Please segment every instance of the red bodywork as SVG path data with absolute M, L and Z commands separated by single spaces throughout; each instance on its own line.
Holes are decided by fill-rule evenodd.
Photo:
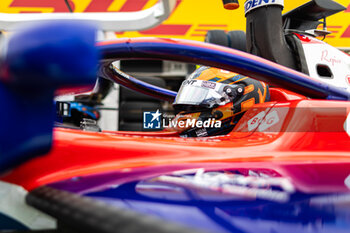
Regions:
M 20 185 L 29 190 L 45 184 L 78 176 L 94 174 L 150 166 L 165 166 L 182 165 L 187 168 L 191 164 L 195 167 L 213 167 L 217 166 L 247 168 L 257 167 L 275 170 L 282 175 L 290 177 L 295 185 L 300 191 L 309 192 L 332 192 L 349 190 L 343 183 L 350 172 L 350 144 L 349 136 L 344 129 L 346 120 L 350 107 L 350 103 L 342 101 L 309 100 L 303 96 L 281 89 L 271 88 L 271 102 L 257 105 L 246 113 L 232 132 L 229 135 L 205 138 L 179 138 L 176 133 L 108 132 L 99 133 L 60 128 L 56 128 L 54 132 L 54 145 L 52 150 L 49 154 L 34 159 L 3 175 L 2 180 Z M 264 111 L 265 116 L 275 110 L 278 117 L 270 127 L 257 128 L 249 130 L 249 123 L 254 122 L 254 117 Z M 269 124 L 269 119 L 258 119 L 260 124 Z

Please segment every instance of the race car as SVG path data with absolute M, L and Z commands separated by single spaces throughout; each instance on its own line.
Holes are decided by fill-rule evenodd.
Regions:
M 301 72 L 321 81 L 327 83 L 346 89 L 350 88 L 349 77 L 349 56 L 345 53 L 329 45 L 321 40 L 328 36 L 331 32 L 327 30 L 327 17 L 345 10 L 345 8 L 339 4 L 332 1 L 311 1 L 281 16 L 283 2 L 269 2 L 262 1 L 258 4 L 253 4 L 250 0 L 245 2 L 247 22 L 247 36 L 241 31 L 231 31 L 227 34 L 221 30 L 208 31 L 206 38 L 206 42 L 212 43 L 244 51 L 259 56 Z M 138 98 L 131 98 L 131 101 L 123 102 L 123 92 L 121 95 L 119 118 L 123 121 L 126 117 L 126 120 L 132 111 L 141 116 L 134 118 L 139 120 L 139 127 L 136 127 L 137 131 L 142 130 L 142 109 L 139 105 L 151 106 L 155 109 L 157 105 L 141 99 L 149 99 L 143 95 Z M 127 127 L 123 122 L 119 122 L 119 129 L 124 130 L 131 130 L 134 128 L 132 124 Z M 162 86 L 175 86 L 168 82 Z M 147 59 L 135 64 L 147 63 Z M 107 88 L 100 88 L 99 89 L 104 90 Z M 106 85 L 97 85 L 101 87 Z M 158 108 L 161 108 L 158 102 Z M 153 81 L 149 77 L 148 80 Z
M 61 232 L 138 232 L 143 231 L 160 232 L 347 232 L 350 224 L 349 193 L 350 189 L 349 102 L 350 94 L 346 89 L 254 55 L 233 49 L 211 44 L 183 40 L 151 38 L 123 39 L 95 43 L 95 28 L 87 24 L 67 22 L 57 22 L 37 26 L 16 35 L 9 40 L 2 58 L 0 92 L 2 109 L 7 110 L 0 118 L 1 127 L 1 186 L 0 225 L 3 230 L 32 230 L 43 229 Z M 52 103 L 54 92 L 57 88 L 84 84 L 92 86 L 96 76 L 116 81 L 132 89 L 172 102 L 178 93 L 147 84 L 119 70 L 114 64 L 117 59 L 163 59 L 194 63 L 245 76 L 270 84 L 270 100 L 249 107 L 232 130 L 224 135 L 208 137 L 180 137 L 179 132 L 116 132 L 108 131 L 96 132 L 60 126 L 53 129 L 53 142 L 51 136 L 53 122 Z M 281 10 L 281 1 L 254 1 L 257 6 L 246 15 L 263 10 Z M 194 84 L 192 76 L 184 85 L 192 87 L 205 82 L 206 88 L 213 87 L 215 82 L 203 80 Z M 316 41 L 307 35 L 296 33 L 296 38 Z M 319 7 L 320 1 L 312 1 L 311 5 Z M 343 57 L 341 64 L 348 62 L 349 57 Z M 153 111 L 157 117 L 160 111 Z

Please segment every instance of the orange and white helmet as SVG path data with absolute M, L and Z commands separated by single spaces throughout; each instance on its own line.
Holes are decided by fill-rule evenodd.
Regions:
M 182 84 L 174 102 L 174 108 L 178 113 L 175 118 L 175 121 L 187 121 L 191 124 L 180 124 L 186 127 L 176 128 L 182 136 L 188 137 L 211 136 L 227 134 L 231 131 L 246 111 L 255 104 L 269 101 L 269 91 L 268 86 L 264 83 L 245 76 L 240 75 L 236 73 L 220 69 L 202 66 L 191 74 Z M 194 121 L 199 121 L 200 124 L 194 124 Z

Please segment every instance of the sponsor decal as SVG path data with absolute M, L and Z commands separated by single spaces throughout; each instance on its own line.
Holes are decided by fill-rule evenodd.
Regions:
M 200 129 L 195 131 L 195 132 L 198 138 L 199 137 L 204 137 L 208 136 L 208 133 L 206 129 L 204 128 Z
M 248 131 L 252 131 L 256 129 L 258 126 L 258 131 L 262 132 L 269 128 L 278 123 L 280 119 L 276 110 L 274 110 L 265 116 L 266 112 L 264 111 L 261 112 L 248 121 Z
M 350 38 L 350 24 L 344 32 L 342 36 L 340 37 L 345 38 Z
M 334 55 L 332 58 L 331 54 L 330 56 L 328 50 L 323 50 L 322 53 L 321 57 L 321 61 L 326 61 L 328 63 L 332 64 L 333 67 L 336 64 L 340 64 L 342 63 L 340 59 L 337 59 Z
M 350 85 L 350 75 L 347 75 L 346 78 L 347 83 Z
M 28 12 L 27 8 L 31 9 L 34 8 L 42 9 L 45 8 L 53 8 L 53 12 L 69 12 L 69 11 L 64 1 L 58 0 L 43 1 L 41 0 L 30 0 L 32 1 L 24 0 L 13 0 L 9 7 L 14 8 L 22 8 L 21 12 Z M 87 7 L 82 12 L 106 12 L 110 11 L 109 8 L 113 6 L 114 0 L 91 0 L 87 6 L 83 2 L 68 0 L 70 5 L 74 10 L 76 5 L 80 8 L 85 5 Z M 127 0 L 120 6 L 119 12 L 124 12 L 139 11 L 143 9 L 150 0 Z
M 197 82 L 197 80 L 193 80 L 189 79 L 190 80 L 185 80 L 183 81 L 183 85 L 192 85 Z
M 224 14 L 230 15 L 222 11 L 217 11 L 213 12 L 214 6 L 216 7 L 217 1 L 207 1 L 205 5 L 198 15 L 194 15 L 193 9 L 197 7 L 197 1 L 192 1 L 176 0 L 175 8 L 170 18 L 171 24 L 169 20 L 152 29 L 140 32 L 121 32 L 115 33 L 124 37 L 141 37 L 145 35 L 154 35 L 166 37 L 171 37 L 176 36 L 180 38 L 203 41 L 207 31 L 212 29 L 231 30 L 241 30 L 244 26 L 245 21 L 239 15 L 229 22 L 227 22 L 226 17 L 220 17 Z M 152 6 L 157 0 L 86 0 L 82 1 L 76 0 L 68 0 L 75 12 L 127 12 L 143 10 Z M 63 0 L 52 0 L 48 1 L 38 0 L 7 0 L 0 5 L 3 13 L 34 13 L 69 12 Z M 341 29 L 335 35 L 327 36 L 327 42 L 337 47 L 349 48 L 348 38 L 350 38 L 350 28 L 348 18 L 350 11 L 349 5 L 346 11 L 337 14 L 337 21 L 342 24 Z M 257 6 L 263 6 L 266 1 L 269 5 L 284 1 L 262 0 L 249 0 L 246 5 L 248 9 Z M 292 7 L 298 6 L 305 3 L 305 0 L 293 0 L 291 5 L 286 6 L 286 12 L 292 10 Z M 212 15 L 210 22 L 204 17 L 207 13 Z M 332 22 L 328 22 L 327 28 L 332 29 Z
M 215 89 L 216 85 L 216 83 L 208 81 L 203 81 L 201 84 L 202 87 L 210 88 L 211 89 Z
M 272 5 L 279 5 L 283 7 L 284 7 L 284 1 L 282 0 L 247 0 L 244 5 L 245 13 L 246 14 L 252 10 L 263 6 Z
M 303 42 L 310 42 L 311 40 L 308 36 L 295 33 L 294 34 Z
M 146 192 L 147 188 L 147 185 L 152 186 L 153 183 L 156 183 L 158 188 L 163 187 L 162 190 L 166 190 L 170 191 L 166 194 L 162 193 L 159 195 L 165 195 L 166 198 L 175 199 L 179 198 L 181 195 L 176 187 L 182 187 L 192 193 L 198 198 L 204 200 L 220 201 L 225 200 L 265 200 L 282 203 L 288 202 L 291 194 L 295 193 L 295 186 L 286 178 L 259 171 L 247 170 L 249 171 L 206 171 L 200 167 L 197 171 L 188 173 L 175 173 L 171 175 L 164 175 L 141 182 L 143 187 L 139 186 L 138 191 L 144 195 L 150 195 Z M 177 193 L 176 197 L 171 195 L 171 191 L 172 190 Z M 221 193 L 221 196 L 216 195 Z
M 56 13 L 59 12 L 69 12 L 69 10 L 67 6 L 64 1 L 58 0 L 43 1 L 39 0 L 33 0 L 29 1 L 25 0 L 15 0 L 10 4 L 9 8 L 23 8 L 19 11 L 22 13 L 33 13 L 40 12 L 44 8 L 52 8 L 52 11 Z M 74 9 L 75 8 L 75 4 L 71 1 L 69 1 L 70 6 Z M 33 11 L 32 8 L 38 8 L 38 10 Z
M 163 24 L 154 28 L 142 31 L 139 33 L 146 35 L 168 35 L 177 36 L 186 35 L 192 26 L 192 25 L 173 24 Z
M 248 121 L 248 131 L 252 131 L 256 129 L 258 127 L 266 113 L 264 112 L 266 111 L 263 111 L 261 112 Z
M 275 111 L 270 112 L 264 119 L 260 125 L 258 129 L 260 132 L 265 130 L 269 128 L 278 123 L 280 119 L 279 118 L 277 111 L 273 110 Z

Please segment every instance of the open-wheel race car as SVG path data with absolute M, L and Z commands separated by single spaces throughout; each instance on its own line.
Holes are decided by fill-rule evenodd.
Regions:
M 0 145 L 0 230 L 64 232 L 348 232 L 350 225 L 350 94 L 347 83 L 350 72 L 350 56 L 314 38 L 327 32 L 317 29 L 319 20 L 344 9 L 333 1 L 314 0 L 282 16 L 283 1 L 251 0 L 245 3 L 247 21 L 247 53 L 231 48 L 206 43 L 183 40 L 154 38 L 120 39 L 95 43 L 97 29 L 87 22 L 58 21 L 39 24 L 16 33 L 7 41 L 3 43 L 0 67 L 1 140 Z M 195 100 L 203 107 L 211 108 L 232 102 L 250 88 L 219 77 L 214 80 L 199 80 L 195 73 L 186 79 L 178 93 L 146 83 L 121 71 L 114 62 L 125 59 L 146 59 L 169 60 L 202 65 L 202 71 L 214 67 L 224 74 L 234 74 L 237 80 L 249 78 L 263 82 L 270 98 L 239 107 L 243 110 L 237 120 L 234 114 L 235 108 L 225 109 L 232 112 L 229 124 L 234 126 L 227 132 L 213 135 L 203 134 L 203 124 L 195 136 L 185 136 L 178 130 L 169 129 L 155 132 L 105 131 L 95 130 L 94 122 L 84 121 L 83 130 L 60 123 L 53 127 L 54 118 L 53 106 L 60 117 L 69 117 L 69 103 L 52 102 L 55 95 L 66 93 L 80 94 L 91 89 L 97 77 L 121 84 L 133 90 L 178 105 L 193 105 Z M 160 115 L 159 110 L 147 111 L 151 115 L 150 124 Z M 226 8 L 235 7 L 238 1 L 225 1 Z M 221 87 L 225 94 L 216 98 Z M 214 120 L 220 120 L 222 116 L 213 114 Z M 257 40 L 264 32 L 265 40 Z M 94 90 L 100 90 L 98 81 Z M 227 85 L 234 88 L 227 91 Z

